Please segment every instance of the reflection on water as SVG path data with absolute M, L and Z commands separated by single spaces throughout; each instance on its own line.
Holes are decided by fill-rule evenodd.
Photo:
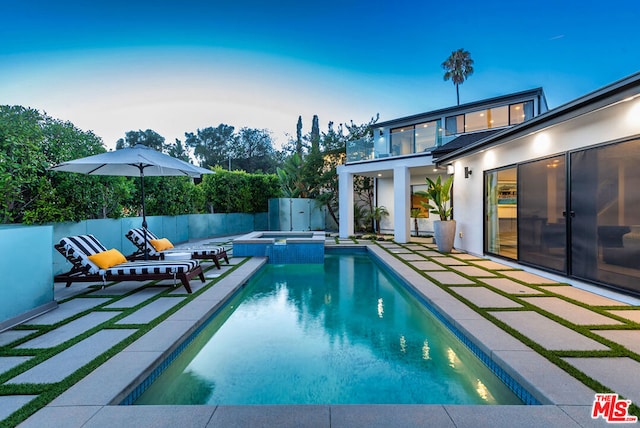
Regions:
M 451 404 L 522 404 L 519 400 L 427 310 L 365 255 L 327 255 L 325 265 L 266 265 L 202 332 L 138 400 L 135 404 L 271 404 L 428 403 Z

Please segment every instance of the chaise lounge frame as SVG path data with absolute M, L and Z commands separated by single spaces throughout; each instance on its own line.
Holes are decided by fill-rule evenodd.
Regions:
M 221 246 L 208 248 L 192 248 L 186 247 L 184 248 L 176 247 L 170 250 L 157 252 L 149 240 L 159 239 L 157 236 L 147 229 L 145 234 L 144 228 L 135 228 L 129 230 L 125 236 L 136 246 L 137 250 L 132 254 L 126 257 L 132 260 L 145 259 L 145 247 L 148 252 L 147 259 L 164 259 L 164 255 L 173 252 L 186 252 L 191 253 L 191 258 L 199 260 L 213 260 L 217 268 L 221 270 L 220 260 L 224 260 L 229 265 L 229 259 L 225 248 Z M 144 241 L 146 235 L 146 247 Z
M 204 284 L 205 277 L 199 262 L 193 260 L 171 261 L 150 260 L 146 261 L 129 261 L 108 269 L 102 269 L 95 273 L 87 263 L 87 257 L 92 254 L 78 254 L 77 248 L 69 248 L 67 240 L 77 239 L 88 240 L 94 245 L 93 254 L 107 250 L 93 235 L 81 235 L 62 239 L 54 248 L 72 264 L 72 268 L 67 272 L 53 276 L 55 282 L 65 282 L 67 288 L 74 282 L 103 282 L 103 288 L 106 282 L 123 281 L 142 281 L 171 279 L 180 281 L 188 293 L 192 293 L 189 281 L 197 275 Z M 133 273 L 125 273 L 133 270 L 141 271 Z

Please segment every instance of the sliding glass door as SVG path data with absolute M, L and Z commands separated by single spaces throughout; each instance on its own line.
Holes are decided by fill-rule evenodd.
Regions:
M 567 268 L 566 250 L 567 246 L 566 201 L 566 173 L 565 156 L 563 155 L 518 165 L 519 186 L 518 201 L 518 223 L 519 261 L 561 272 L 566 272 Z
M 485 172 L 485 252 L 596 283 L 640 293 L 640 167 L 640 139 L 605 145 L 520 164 L 516 166 Z
M 517 228 L 517 169 L 513 167 L 485 173 L 485 252 L 509 258 L 516 259 L 518 255 L 517 241 L 518 237 Z
M 640 167 L 640 139 L 575 152 L 570 155 L 571 200 L 571 236 L 572 272 L 573 276 L 630 290 L 640 293 Z

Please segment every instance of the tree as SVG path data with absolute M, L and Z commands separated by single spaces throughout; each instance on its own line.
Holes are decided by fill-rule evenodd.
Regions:
M 198 129 L 196 134 L 192 133 L 185 133 L 187 146 L 193 148 L 195 156 L 200 162 L 200 166 L 205 168 L 209 167 L 222 166 L 228 165 L 231 153 L 230 153 L 234 138 L 234 127 L 224 124 L 219 124 L 216 128 L 208 127 L 202 130 Z
M 461 48 L 452 52 L 450 56 L 441 65 L 445 71 L 444 78 L 445 81 L 451 79 L 456 88 L 457 101 L 457 105 L 460 105 L 459 94 L 459 87 L 468 77 L 472 75 L 474 71 L 473 66 L 474 61 L 471 57 L 469 52 Z
M 295 147 L 296 152 L 300 158 L 302 157 L 303 153 L 302 154 L 303 149 L 302 140 L 302 118 L 300 115 L 296 126 L 296 142 Z
M 190 158 L 188 150 L 179 139 L 176 138 L 173 145 L 169 144 L 165 146 L 167 154 L 173 157 L 177 158 L 186 162 L 190 162 Z
M 89 218 L 121 217 L 132 190 L 131 183 L 124 177 L 99 177 L 49 171 L 50 166 L 65 161 L 105 152 L 101 139 L 91 132 L 82 131 L 70 123 L 52 118 L 35 110 L 17 106 L 0 106 L 0 223 L 36 223 L 68 221 L 76 221 Z
M 375 230 L 378 235 L 382 234 L 381 233 L 381 222 L 383 218 L 388 217 L 389 213 L 385 206 L 376 206 L 369 214 L 370 219 L 375 222 Z
M 310 136 L 311 148 L 313 150 L 317 150 L 319 151 L 320 140 L 319 119 L 317 115 L 314 115 L 312 121 L 312 127 Z
M 235 137 L 233 146 L 230 153 L 234 170 L 242 170 L 251 173 L 261 172 L 266 173 L 275 173 L 277 165 L 276 164 L 275 151 L 273 147 L 273 141 L 270 132 L 265 129 L 254 129 L 243 127 Z
M 165 138 L 156 132 L 148 128 L 146 131 L 138 130 L 140 131 L 127 131 L 125 139 L 119 139 L 116 143 L 116 149 L 121 149 L 125 147 L 133 147 L 138 144 L 141 144 L 156 150 L 162 152 L 165 147 Z

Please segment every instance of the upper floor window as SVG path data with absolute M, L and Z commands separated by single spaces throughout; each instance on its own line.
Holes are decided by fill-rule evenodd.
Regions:
M 440 121 L 438 120 L 392 129 L 391 130 L 391 154 L 394 156 L 424 152 L 434 147 L 440 145 L 442 132 Z
M 467 113 L 454 116 L 445 117 L 445 135 L 454 135 L 463 133 L 495 128 L 518 124 L 533 118 L 533 101 L 526 101 L 526 102 L 511 104 L 507 106 L 501 106 Z

